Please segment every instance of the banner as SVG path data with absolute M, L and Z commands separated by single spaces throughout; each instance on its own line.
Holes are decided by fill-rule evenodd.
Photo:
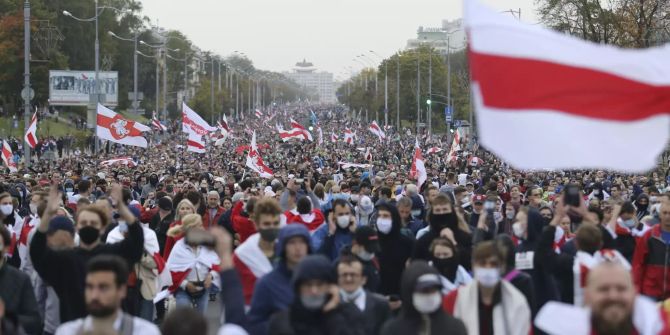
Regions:
M 96 93 L 95 86 L 95 71 L 81 71 L 51 70 L 49 73 L 49 104 L 53 106 L 87 106 L 89 103 L 90 95 Z M 118 105 L 118 72 L 114 71 L 99 71 L 99 91 L 102 96 L 100 103 L 106 106 L 114 107 Z

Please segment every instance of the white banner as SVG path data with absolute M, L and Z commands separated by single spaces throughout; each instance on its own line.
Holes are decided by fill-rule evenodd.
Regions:
M 81 71 L 51 70 L 49 73 L 49 104 L 56 106 L 86 106 L 89 104 L 90 94 L 95 94 L 95 71 Z M 118 72 L 114 71 L 107 72 L 99 71 L 99 90 L 100 94 L 105 96 L 101 99 L 101 103 L 106 106 L 114 107 L 118 105 Z

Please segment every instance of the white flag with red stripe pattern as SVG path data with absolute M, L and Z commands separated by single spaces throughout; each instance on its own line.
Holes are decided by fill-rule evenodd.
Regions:
M 25 141 L 28 145 L 29 147 L 33 149 L 36 147 L 37 143 L 36 131 L 37 121 L 37 112 L 35 112 L 32 117 L 31 122 L 26 132 L 25 137 Z
M 591 43 L 535 25 L 528 25 L 493 10 L 474 0 L 466 0 L 464 21 L 469 34 L 469 61 L 471 73 L 473 100 L 477 115 L 480 142 L 487 148 L 518 169 L 558 169 L 601 168 L 630 172 L 641 172 L 656 167 L 657 157 L 667 145 L 670 135 L 670 51 L 666 46 L 641 50 L 622 49 L 607 45 Z M 595 136 L 601 145 L 585 145 L 584 135 Z M 633 149 L 623 154 L 613 154 L 614 150 Z
M 3 140 L 2 157 L 2 159 L 5 165 L 9 168 L 10 172 L 16 172 L 18 171 L 16 161 L 15 163 L 12 151 L 12 150 L 7 141 Z
M 271 169 L 266 166 L 258 150 L 256 142 L 255 130 L 252 135 L 252 139 L 248 154 L 246 160 L 246 166 L 253 170 L 255 172 L 259 173 L 262 178 L 269 179 L 273 177 L 273 173 Z
M 146 148 L 148 146 L 148 142 L 143 136 L 142 132 L 146 132 L 152 130 L 147 126 L 142 124 L 125 118 L 106 107 L 98 103 L 97 112 L 97 123 L 96 134 L 98 138 L 121 144 Z
M 189 133 L 194 132 L 202 136 L 206 135 L 210 132 L 216 131 L 217 128 L 211 126 L 194 111 L 190 107 L 183 103 L 182 122 L 182 128 L 183 132 Z
M 380 140 L 384 140 L 386 137 L 384 132 L 377 123 L 376 121 L 372 121 L 371 125 L 369 126 L 369 130 L 374 134 L 379 137 Z
M 198 153 L 204 153 L 206 152 L 205 143 L 203 139 L 203 136 L 198 134 L 194 132 L 189 132 L 188 134 L 187 145 L 187 151 Z
M 421 149 L 419 145 L 418 139 L 416 139 L 415 146 L 415 151 L 412 164 L 410 173 L 410 177 L 417 180 L 417 187 L 420 188 L 427 178 L 427 173 L 424 162 Z

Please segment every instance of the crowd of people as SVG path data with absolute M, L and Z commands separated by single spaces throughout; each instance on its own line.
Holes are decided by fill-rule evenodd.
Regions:
M 85 150 L 50 161 L 41 160 L 15 173 L 0 174 L 0 252 L 0 329 L 2 334 L 207 334 L 206 315 L 211 303 L 223 304 L 219 334 L 287 335 L 292 334 L 478 334 L 489 335 L 562 334 L 633 335 L 670 334 L 670 257 L 670 191 L 665 164 L 643 176 L 604 171 L 517 171 L 475 144 L 473 139 L 463 139 L 456 155 L 449 153 L 448 136 L 418 136 L 405 129 L 386 128 L 384 140 L 368 131 L 367 124 L 338 109 L 286 105 L 229 125 L 232 130 L 221 146 L 209 143 L 205 154 L 189 153 L 179 124 L 174 123 L 167 131 L 151 135 L 149 149 L 103 144 L 104 151 L 94 155 Z M 275 125 L 288 123 L 291 118 L 312 126 L 314 141 L 280 141 Z M 246 153 L 253 130 L 264 162 L 274 173 L 265 179 L 246 167 Z M 411 176 L 415 142 L 421 142 L 428 180 L 421 184 Z M 102 160 L 130 156 L 132 165 L 101 165 Z M 342 140 L 345 128 L 356 134 L 351 144 Z M 444 149 L 439 153 L 426 153 L 431 146 Z M 344 169 L 341 162 L 362 164 Z

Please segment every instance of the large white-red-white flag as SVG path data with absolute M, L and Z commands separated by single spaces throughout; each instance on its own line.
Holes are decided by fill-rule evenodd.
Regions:
M 16 161 L 15 163 L 12 151 L 12 150 L 7 141 L 3 140 L 3 144 L 1 156 L 2 156 L 2 160 L 12 173 L 18 171 Z
M 146 132 L 152 130 L 147 126 L 131 120 L 126 119 L 117 113 L 98 103 L 97 112 L 97 125 L 96 134 L 98 138 L 121 144 L 146 148 L 148 144 L 147 140 L 143 137 L 142 132 Z
M 410 177 L 417 180 L 417 187 L 420 188 L 427 178 L 427 173 L 424 162 L 421 149 L 419 145 L 418 139 L 416 139 L 415 146 L 415 151 L 412 164 L 410 173 Z
M 291 118 L 290 120 L 291 126 L 293 129 L 293 131 L 299 131 L 303 134 L 303 138 L 310 141 L 314 141 L 313 140 L 311 133 L 299 123 L 294 120 Z
M 248 154 L 246 160 L 246 166 L 258 173 L 263 178 L 269 179 L 273 177 L 273 173 L 271 169 L 266 166 L 258 150 L 256 142 L 255 130 L 252 135 L 252 139 Z
M 130 167 L 136 167 L 137 165 L 132 158 L 133 157 L 120 157 L 112 159 L 108 160 L 102 161 L 100 163 L 101 166 L 105 166 L 122 165 Z
M 304 133 L 299 129 L 283 130 L 283 129 L 280 125 L 276 125 L 276 128 L 280 137 L 280 139 L 284 142 L 286 142 L 292 139 L 303 140 L 304 138 Z
M 486 7 L 475 0 L 466 0 L 465 5 L 465 23 L 469 33 L 469 59 L 471 74 L 473 99 L 477 114 L 481 144 L 519 169 L 549 169 L 602 168 L 631 172 L 639 172 L 655 167 L 658 154 L 664 150 L 670 137 L 670 61 L 670 48 L 652 48 L 644 50 L 631 50 L 587 42 L 533 25 L 526 25 Z M 585 134 L 597 137 L 598 145 L 585 145 Z M 611 153 L 622 148 L 644 148 L 644 150 L 629 150 L 624 156 Z
M 183 102 L 182 123 L 182 128 L 183 132 L 189 133 L 194 132 L 202 136 L 206 135 L 210 132 L 214 132 L 218 128 L 211 126 L 194 111 Z
M 188 134 L 187 145 L 187 151 L 198 153 L 204 153 L 206 152 L 205 143 L 203 139 L 203 136 L 195 132 L 189 132 Z
M 231 131 L 230 130 L 229 124 L 228 124 L 226 115 L 224 113 L 223 118 L 217 125 L 223 136 L 225 137 L 229 135 Z
M 31 122 L 26 132 L 24 140 L 25 140 L 29 147 L 33 149 L 36 147 L 37 143 L 36 131 L 37 121 L 37 112 L 35 112 L 32 117 Z
M 376 121 L 372 121 L 371 125 L 369 126 L 369 130 L 374 134 L 379 137 L 380 140 L 384 140 L 386 137 L 384 132 L 381 128 L 377 123 Z
M 348 128 L 346 128 L 344 132 L 344 140 L 347 144 L 351 145 L 355 144 L 354 143 L 355 134 Z

